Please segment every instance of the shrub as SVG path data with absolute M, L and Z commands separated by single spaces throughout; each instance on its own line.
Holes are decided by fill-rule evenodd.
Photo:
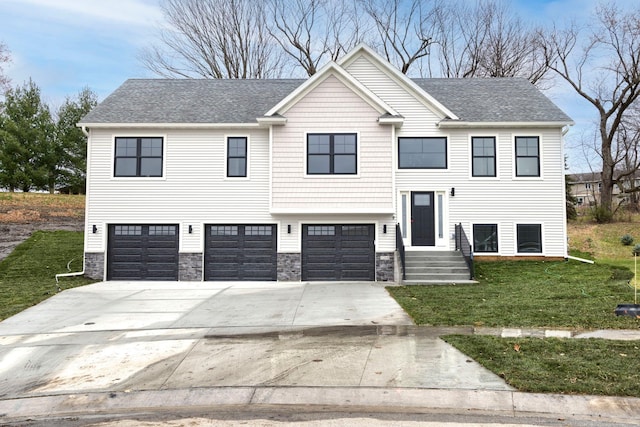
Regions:
M 633 249 L 632 254 L 635 256 L 640 255 L 640 244 L 636 244 Z
M 622 236 L 620 240 L 623 245 L 628 246 L 632 244 L 634 240 L 632 236 L 629 234 L 624 234 L 626 235 Z
M 611 222 L 613 218 L 613 212 L 601 206 L 596 206 L 591 209 L 591 215 L 594 221 L 600 224 L 607 223 Z

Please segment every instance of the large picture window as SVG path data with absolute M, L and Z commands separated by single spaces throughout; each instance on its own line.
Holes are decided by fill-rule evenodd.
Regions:
M 498 253 L 498 229 L 497 224 L 473 224 L 474 252 L 479 253 Z
M 517 224 L 517 253 L 542 253 L 542 243 L 541 224 Z
M 515 143 L 516 167 L 516 177 L 540 177 L 540 161 L 539 138 L 537 137 L 525 136 L 515 136 Z
M 312 175 L 343 174 L 357 174 L 357 138 L 356 134 L 351 133 L 349 134 L 307 134 L 307 174 Z
M 447 165 L 447 139 L 443 137 L 422 138 L 408 137 L 398 138 L 399 162 L 399 168 L 404 169 L 418 169 L 422 168 L 427 169 L 446 169 Z
M 496 139 L 493 137 L 472 137 L 472 177 L 496 177 Z
M 163 138 L 157 137 L 140 137 L 136 138 L 118 137 L 115 140 L 115 154 L 114 177 L 161 177 L 163 168 L 162 164 L 163 160 Z
M 227 177 L 247 177 L 247 137 L 229 137 L 227 140 Z

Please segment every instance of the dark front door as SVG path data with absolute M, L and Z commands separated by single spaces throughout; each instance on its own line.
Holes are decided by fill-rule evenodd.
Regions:
M 434 204 L 434 192 L 413 192 L 411 196 L 412 197 L 411 220 L 412 246 L 435 246 L 435 227 Z

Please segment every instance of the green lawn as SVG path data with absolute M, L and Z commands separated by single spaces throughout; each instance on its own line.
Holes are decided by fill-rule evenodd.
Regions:
M 20 312 L 40 302 L 56 293 L 57 289 L 54 274 L 67 272 L 67 265 L 70 260 L 74 260 L 70 266 L 73 271 L 82 270 L 83 243 L 83 233 L 68 231 L 37 231 L 31 237 L 21 244 L 6 258 L 0 264 L 0 320 L 4 319 Z M 73 278 L 62 278 L 60 284 L 63 289 L 78 286 L 85 285 L 95 281 L 79 277 Z
M 599 328 L 640 328 L 640 320 L 615 316 L 614 311 L 618 303 L 633 303 L 633 288 L 627 284 L 633 273 L 622 267 L 613 267 L 601 264 L 587 264 L 574 261 L 545 262 L 541 261 L 476 262 L 476 277 L 480 284 L 472 285 L 416 286 L 388 287 L 389 292 L 419 325 L 468 325 L 498 327 L 551 327 L 584 329 Z
M 534 338 L 508 339 L 489 336 L 472 336 L 450 335 L 442 338 L 502 378 L 509 384 L 521 391 L 543 393 L 607 395 L 640 397 L 640 343 L 632 341 L 610 341 L 599 339 L 544 339 Z

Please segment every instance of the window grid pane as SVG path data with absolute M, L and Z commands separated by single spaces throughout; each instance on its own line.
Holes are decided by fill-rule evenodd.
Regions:
M 138 138 L 116 137 L 115 143 L 114 177 L 162 177 L 163 148 L 163 138 L 157 138 L 144 137 Z
M 142 226 L 134 226 L 120 225 L 116 225 L 114 231 L 114 235 L 118 235 L 139 236 L 142 235 Z
M 218 226 L 211 226 L 210 229 L 210 235 L 213 236 L 237 236 L 238 234 L 238 227 L 236 226 L 227 226 L 222 225 Z
M 229 137 L 227 140 L 227 177 L 247 177 L 247 137 Z
M 399 168 L 445 169 L 447 166 L 447 138 L 436 137 L 438 138 L 399 138 L 398 142 L 399 156 Z
M 310 236 L 331 236 L 335 235 L 335 226 L 308 226 L 307 233 Z
M 477 177 L 496 177 L 496 158 L 495 154 L 496 150 L 495 143 L 495 138 L 491 137 L 472 137 L 472 176 Z
M 357 139 L 356 134 L 307 134 L 307 174 L 357 174 Z
M 157 225 L 153 226 L 149 226 L 149 235 L 164 236 L 175 236 L 176 234 L 176 226 L 168 225 Z
M 523 177 L 540 177 L 539 137 L 515 137 L 516 155 L 516 176 Z
M 367 226 L 342 226 L 342 235 L 345 236 L 368 236 L 369 234 L 369 227 Z
M 272 226 L 245 226 L 245 235 L 250 236 L 271 236 L 272 234 Z

